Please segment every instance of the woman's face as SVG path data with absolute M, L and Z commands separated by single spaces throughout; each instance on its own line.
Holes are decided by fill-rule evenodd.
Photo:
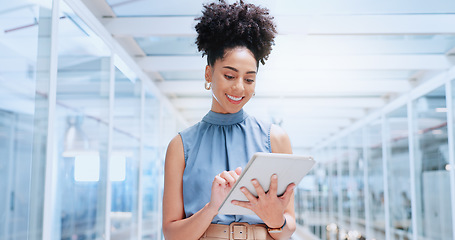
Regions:
M 212 104 L 211 111 L 219 113 L 235 113 L 241 110 L 244 105 L 249 101 L 255 92 L 255 88 L 257 69 L 257 63 L 252 52 L 244 47 L 237 47 L 226 51 L 224 58 L 216 60 L 213 66 L 207 66 L 205 74 L 206 81 L 211 82 L 212 92 Z

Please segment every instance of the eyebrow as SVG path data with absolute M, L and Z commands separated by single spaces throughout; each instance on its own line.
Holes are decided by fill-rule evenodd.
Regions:
M 239 70 L 233 67 L 229 66 L 224 66 L 223 68 L 229 69 L 235 71 L 235 72 L 239 72 Z M 256 71 L 248 71 L 247 74 L 256 74 Z

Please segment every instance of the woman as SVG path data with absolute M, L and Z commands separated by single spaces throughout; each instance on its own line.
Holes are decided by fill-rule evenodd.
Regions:
M 265 193 L 260 184 L 252 180 L 259 197 L 255 197 L 245 188 L 241 188 L 249 201 L 245 202 L 233 201 L 234 204 L 251 209 L 256 215 L 217 215 L 220 205 L 241 173 L 241 166 L 245 166 L 255 152 L 292 153 L 289 137 L 280 127 L 260 121 L 246 114 L 242 108 L 255 95 L 256 76 L 259 64 L 268 58 L 276 31 L 268 10 L 242 1 L 230 5 L 223 1 L 204 5 L 203 16 L 196 19 L 200 22 L 196 25 L 198 50 L 207 56 L 208 63 L 205 70 L 205 88 L 212 91 L 212 104 L 211 109 L 201 122 L 179 133 L 169 144 L 166 156 L 165 171 L 165 183 L 163 201 L 163 233 L 167 240 L 210 239 L 258 239 L 289 239 L 295 229 L 294 196 L 293 192 L 294 184 L 289 185 L 284 195 L 280 197 L 276 196 L 277 176 L 272 176 L 269 192 Z

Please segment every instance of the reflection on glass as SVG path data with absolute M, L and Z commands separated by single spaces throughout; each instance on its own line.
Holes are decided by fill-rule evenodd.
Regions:
M 363 133 L 361 128 L 349 135 L 350 142 L 349 151 L 350 164 L 350 168 L 352 172 L 352 177 L 350 180 L 350 190 L 352 198 L 351 205 L 352 206 L 351 213 L 353 217 L 353 221 L 351 227 L 351 231 L 358 232 L 365 236 L 365 215 L 364 192 L 364 171 L 363 148 Z
M 328 218 L 326 222 L 327 226 L 326 227 L 326 234 L 328 240 L 333 240 L 337 239 L 337 227 L 336 222 L 337 224 L 338 198 L 338 188 L 337 190 L 338 185 L 336 183 L 338 182 L 337 177 L 336 152 L 336 147 L 330 145 L 327 149 L 327 159 L 328 163 L 327 167 L 328 175 L 328 210 L 329 208 Z
M 106 176 L 108 129 L 109 87 L 110 51 L 102 42 L 68 6 L 61 1 L 61 9 L 59 25 L 58 69 L 56 119 L 55 127 L 56 131 L 55 144 L 58 163 L 58 171 L 56 213 L 54 239 L 99 239 L 103 237 L 105 226 Z
M 336 222 L 340 221 L 338 212 L 339 214 L 340 187 L 341 187 L 339 179 L 338 163 L 339 161 L 338 148 L 335 142 L 331 146 L 331 160 L 333 165 L 332 168 L 332 172 L 331 176 L 332 180 L 332 186 L 333 200 L 332 198 L 333 206 L 333 210 L 334 222 Z
M 370 227 L 367 231 L 373 239 L 385 239 L 385 212 L 383 171 L 382 140 L 382 126 L 380 120 L 376 120 L 368 124 L 365 129 L 366 139 L 366 150 L 368 178 L 367 182 L 368 186 L 367 200 L 369 204 L 369 216 Z
M 320 194 L 320 218 L 322 221 L 322 223 L 328 223 L 329 221 L 329 201 L 328 197 L 329 193 L 329 163 L 324 163 L 318 173 L 318 178 Z M 321 229 L 321 239 L 326 239 L 327 237 L 327 233 L 325 229 Z M 325 157 L 327 154 L 327 148 L 322 152 Z M 326 161 L 325 158 L 324 156 L 324 161 Z M 325 224 L 320 224 L 323 225 Z
M 112 143 L 113 141 L 112 151 L 110 159 L 110 175 L 112 190 L 111 211 L 110 215 L 111 225 L 111 239 L 137 239 L 138 199 L 138 174 L 140 145 L 141 83 L 135 79 L 130 79 L 121 71 L 116 66 L 115 73 L 114 126 Z
M 143 208 L 142 213 L 143 217 L 142 228 L 142 240 L 161 239 L 161 194 L 163 182 L 161 180 L 163 165 L 163 158 L 160 157 L 159 138 L 160 124 L 159 120 L 160 108 L 160 103 L 156 96 L 146 89 L 145 96 L 145 107 L 144 112 L 145 116 L 144 133 L 144 153 L 142 159 L 143 170 L 142 174 L 143 178 L 142 182 L 143 198 Z
M 348 229 L 350 228 L 351 204 L 352 197 L 349 186 L 350 177 L 349 166 L 349 146 L 348 142 L 346 138 L 343 138 L 339 143 L 340 150 L 339 151 L 340 156 L 338 164 L 340 164 L 341 170 L 340 174 L 341 180 L 340 178 L 341 196 L 341 210 L 342 216 L 340 216 L 341 220 L 341 224 L 343 228 Z
M 316 224 L 317 220 L 315 213 L 316 208 L 314 192 L 316 191 L 315 172 L 314 167 L 302 180 L 299 184 L 296 191 L 296 219 L 299 224 L 304 225 L 310 226 Z
M 23 0 L 1 1 L 0 8 L 0 157 L 0 239 L 17 240 L 39 238 L 42 231 L 44 179 L 43 165 L 46 159 L 46 148 L 47 128 L 42 128 L 48 124 L 48 108 L 49 64 L 44 61 L 37 61 L 40 57 L 50 55 L 50 36 L 49 32 L 51 12 L 50 6 L 52 1 L 44 0 L 39 3 Z
M 412 238 L 411 219 L 411 202 L 410 177 L 409 152 L 408 131 L 407 108 L 404 106 L 386 115 L 386 126 L 388 130 L 388 134 L 387 138 L 389 142 L 389 149 L 387 149 L 388 157 L 387 165 L 388 183 L 389 204 L 391 231 L 390 235 L 391 239 L 395 239 Z
M 450 184 L 450 172 L 446 169 L 449 165 L 448 150 L 447 113 L 445 94 L 445 87 L 441 87 L 414 101 L 415 114 L 414 119 L 416 128 L 413 132 L 416 141 L 415 148 L 415 177 L 417 201 L 417 223 L 418 235 L 425 239 L 452 239 L 452 222 L 451 207 Z

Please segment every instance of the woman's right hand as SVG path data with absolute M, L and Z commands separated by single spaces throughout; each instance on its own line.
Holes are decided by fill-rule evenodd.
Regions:
M 241 167 L 239 167 L 234 171 L 224 171 L 216 176 L 215 176 L 214 180 L 212 184 L 211 193 L 211 199 L 209 204 L 211 208 L 217 211 L 221 205 L 231 189 L 232 188 L 239 177 L 242 171 Z

